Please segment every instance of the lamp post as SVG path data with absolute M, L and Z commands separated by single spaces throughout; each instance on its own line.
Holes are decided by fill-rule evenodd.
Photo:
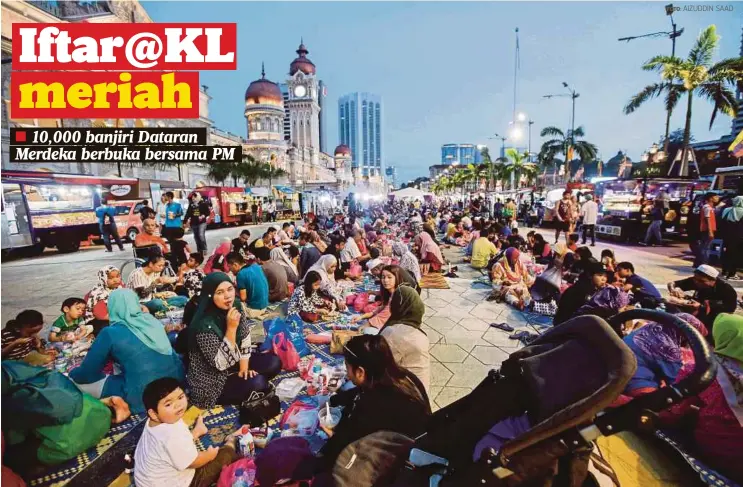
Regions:
M 618 41 L 622 41 L 629 42 L 633 40 L 644 38 L 654 38 L 664 36 L 666 36 L 672 40 L 672 57 L 675 57 L 676 38 L 678 38 L 684 32 L 684 28 L 678 29 L 673 17 L 674 8 L 672 3 L 665 6 L 665 12 L 668 17 L 669 15 L 672 26 L 672 31 L 661 31 L 642 35 L 619 38 Z M 666 126 L 663 152 L 667 154 L 668 150 L 670 127 L 671 109 L 669 108 L 666 115 Z M 669 80 L 669 88 L 672 84 L 674 80 Z
M 529 119 L 528 124 L 528 150 L 529 162 L 532 162 L 531 157 L 532 153 L 531 152 L 531 128 L 534 123 L 535 123 L 533 120 Z
M 550 99 L 556 97 L 567 97 L 571 98 L 572 104 L 570 130 L 568 134 L 566 134 L 566 144 L 567 146 L 565 150 L 566 162 L 566 168 L 568 171 L 568 178 L 570 174 L 569 170 L 570 168 L 568 159 L 570 148 L 574 146 L 575 108 L 575 101 L 580 95 L 565 82 L 563 82 L 563 86 L 569 91 L 569 95 L 563 93 L 545 95 L 542 97 Z
M 501 157 L 505 157 L 505 141 L 509 138 L 496 133 L 495 132 L 494 137 L 490 137 L 489 139 L 500 139 L 502 143 L 501 153 Z M 490 173 L 490 181 L 492 182 L 493 186 L 495 186 L 495 182 L 493 180 L 493 166 L 494 164 L 492 160 L 491 162 Z

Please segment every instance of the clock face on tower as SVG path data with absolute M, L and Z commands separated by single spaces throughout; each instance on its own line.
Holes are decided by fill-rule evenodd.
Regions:
M 300 84 L 301 85 L 297 85 L 294 89 L 294 95 L 297 97 L 303 97 L 307 94 L 307 90 L 305 86 Z

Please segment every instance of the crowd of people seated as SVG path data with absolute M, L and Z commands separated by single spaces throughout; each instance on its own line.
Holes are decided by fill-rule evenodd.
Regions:
M 197 451 L 193 440 L 207 433 L 201 418 L 190 431 L 183 419 L 189 403 L 201 409 L 240 404 L 270 387 L 268 383 L 281 372 L 282 362 L 268 347 L 254 347 L 250 326 L 254 321 L 276 317 L 272 304 L 285 303 L 286 313 L 307 324 L 332 320 L 349 308 L 345 290 L 362 282 L 374 282 L 373 300 L 349 320 L 361 332 L 343 345 L 343 358 L 351 388 L 330 397 L 330 405 L 343 407 L 341 420 L 334 428 L 323 428 L 328 439 L 317 456 L 314 471 L 317 485 L 333 485 L 329 474 L 344 448 L 373 432 L 393 431 L 413 438 L 424 432 L 431 413 L 431 345 L 422 325 L 426 306 L 420 296 L 422 281 L 430 274 L 448 272 L 444 249 L 457 246 L 492 289 L 488 300 L 501 301 L 513 307 L 553 316 L 554 327 L 584 314 L 609 318 L 631 307 L 664 308 L 696 327 L 712 343 L 719 366 L 715 383 L 698 396 L 668 411 L 662 421 L 676 425 L 692 413 L 697 419 L 692 433 L 710 464 L 734 476 L 743 473 L 736 458 L 743 445 L 740 392 L 743 388 L 743 318 L 734 314 L 738 295 L 709 264 L 696 267 L 691 277 L 668 284 L 668 299 L 632 264 L 605 250 L 597 257 L 566 225 L 565 243 L 548 244 L 540 233 L 529 232 L 523 237 L 514 223 L 515 207 L 504 206 L 501 220 L 465 214 L 452 208 L 396 203 L 364 211 L 315 216 L 310 212 L 298 226 L 288 222 L 252 238 L 248 229 L 219 243 L 207 258 L 204 244 L 193 254 L 183 243 L 181 231 L 173 225 L 167 232 L 168 242 L 157 235 L 157 227 L 149 218 L 137 247 L 158 248 L 123 282 L 120 270 L 111 265 L 100 268 L 88 295 L 64 300 L 48 341 L 39 337 L 44 317 L 37 311 L 25 310 L 7 324 L 2 334 L 3 370 L 8 360 L 38 369 L 53 362 L 59 345 L 95 335 L 85 358 L 66 378 L 100 413 L 97 425 L 107 428 L 134 413 L 148 417 L 135 454 L 134 478 L 138 487 L 177 485 L 209 486 L 216 481 L 223 467 L 236 460 L 235 435 L 228 436 L 224 447 Z M 687 345 L 676 332 L 653 323 L 627 323 L 624 341 L 638 356 L 638 371 L 623 394 L 626 401 L 683 378 L 691 366 Z M 182 325 L 164 325 L 160 318 L 176 308 L 183 308 Z M 168 261 L 173 275 L 163 272 Z

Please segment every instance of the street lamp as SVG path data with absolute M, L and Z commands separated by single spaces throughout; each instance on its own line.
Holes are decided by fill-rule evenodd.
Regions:
M 575 101 L 580 95 L 565 82 L 562 82 L 563 86 L 568 90 L 569 94 L 562 93 L 545 95 L 542 97 L 550 99 L 556 97 L 571 97 L 572 105 L 570 128 L 569 134 L 566 134 L 568 144 L 566 150 L 566 165 L 569 170 L 569 165 L 568 156 L 569 148 L 574 147 L 575 109 Z
M 517 116 L 517 121 L 522 122 L 526 121 L 527 116 L 523 113 L 519 113 Z

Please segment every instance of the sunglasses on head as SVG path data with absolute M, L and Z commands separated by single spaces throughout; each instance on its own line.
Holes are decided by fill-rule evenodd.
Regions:
M 346 344 L 343 344 L 343 346 L 344 350 L 351 354 L 351 355 L 357 359 L 359 358 L 357 354 L 356 354 L 349 348 L 348 348 Z

